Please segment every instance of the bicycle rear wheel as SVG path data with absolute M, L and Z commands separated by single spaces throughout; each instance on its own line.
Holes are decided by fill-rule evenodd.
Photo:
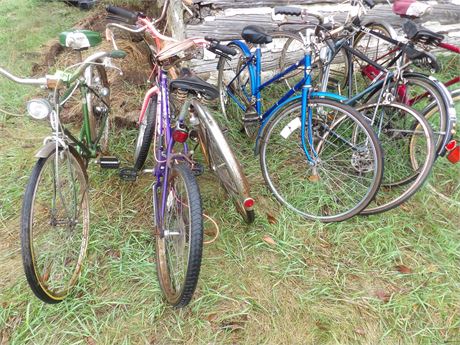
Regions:
M 84 164 L 79 156 L 73 148 L 60 149 L 58 154 L 53 150 L 47 157 L 39 159 L 33 169 L 24 197 L 21 216 L 21 244 L 23 263 L 26 276 L 29 285 L 36 296 L 43 301 L 49 303 L 58 303 L 65 299 L 76 284 L 80 275 L 87 247 L 89 234 L 89 213 L 88 180 Z
M 238 53 L 229 60 L 220 56 L 218 63 L 218 83 L 220 103 L 222 112 L 227 119 L 235 121 L 239 128 L 237 129 L 245 131 L 248 136 L 252 136 L 254 131 L 254 126 L 258 127 L 258 122 L 256 117 L 254 125 L 250 125 L 243 121 L 246 113 L 255 111 L 253 107 L 254 102 L 252 98 L 252 83 L 248 65 L 245 66 L 247 59 L 241 48 L 232 42 L 227 45 L 233 49 Z
M 446 135 L 451 135 L 448 131 L 448 110 L 450 105 L 446 102 L 442 95 L 444 90 L 438 88 L 437 84 L 427 76 L 417 73 L 403 73 L 402 80 L 398 80 L 397 84 L 393 86 L 393 92 L 396 96 L 395 100 L 413 108 L 425 117 L 433 131 L 437 154 L 443 149 L 442 144 Z
M 381 143 L 383 151 L 385 168 L 381 187 L 372 202 L 361 214 L 374 214 L 384 212 L 396 207 L 409 199 L 423 184 L 427 178 L 436 156 L 432 130 L 423 116 L 413 109 L 398 103 L 389 104 L 368 104 L 357 108 L 366 118 L 373 119 L 372 123 Z M 417 162 L 418 169 L 413 168 L 413 161 Z
M 236 208 L 246 223 L 252 223 L 256 217 L 253 208 L 253 200 L 250 196 L 250 190 L 249 183 L 244 173 L 242 168 L 233 152 L 220 128 L 207 109 L 203 108 L 203 116 L 200 116 L 200 141 L 204 144 L 204 149 L 208 154 L 208 162 L 211 169 L 215 172 L 228 195 L 232 200 Z
M 167 188 L 158 194 L 154 187 L 154 195 L 157 199 L 156 205 L 160 205 L 157 211 L 161 213 L 162 224 L 156 224 L 156 259 L 157 274 L 162 291 L 168 303 L 176 307 L 184 307 L 190 302 L 198 282 L 202 256 L 203 236 L 202 205 L 198 185 L 189 167 L 183 164 L 172 164 L 167 177 Z M 165 199 L 163 211 L 161 210 L 162 198 Z M 164 237 L 159 237 L 160 230 L 163 231 Z
M 444 157 L 440 157 L 438 156 L 432 170 L 427 182 L 429 183 L 432 190 L 436 194 L 451 205 L 458 205 L 460 202 L 460 172 L 458 163 L 454 165 Z M 460 114 L 460 90 L 456 90 L 451 92 L 457 114 Z M 416 160 L 412 159 L 413 169 L 419 169 L 419 164 Z M 433 113 L 427 111 L 424 115 L 431 124 L 430 119 Z M 417 147 L 417 143 L 412 143 L 412 147 Z M 410 153 L 414 156 L 415 151 Z
M 260 162 L 265 181 L 277 199 L 284 205 L 308 219 L 319 220 L 324 222 L 343 221 L 357 214 L 367 206 L 378 190 L 383 172 L 383 157 L 377 137 L 370 126 L 360 114 L 350 107 L 336 102 L 324 99 L 309 99 L 309 105 L 313 112 L 311 134 L 317 154 L 316 164 L 310 165 L 301 145 L 301 101 L 295 102 L 273 117 L 268 124 L 261 139 Z

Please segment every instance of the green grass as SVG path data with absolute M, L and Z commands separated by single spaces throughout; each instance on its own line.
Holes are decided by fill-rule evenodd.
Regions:
M 252 226 L 245 226 L 211 173 L 207 172 L 199 180 L 206 212 L 220 224 L 221 234 L 216 243 L 205 246 L 202 271 L 195 296 L 188 308 L 176 310 L 164 304 L 155 274 L 154 249 L 150 226 L 150 180 L 147 175 L 135 183 L 122 183 L 115 172 L 102 171 L 96 166 L 90 166 L 91 195 L 91 233 L 85 269 L 74 295 L 59 305 L 46 305 L 37 300 L 28 287 L 21 266 L 19 234 L 19 220 L 22 194 L 35 159 L 33 155 L 49 128 L 24 118 L 13 117 L 0 122 L 0 336 L 2 344 L 425 344 L 460 343 L 460 261 L 459 208 L 441 200 L 425 187 L 401 208 L 381 215 L 355 218 L 343 223 L 328 225 L 306 221 L 276 204 L 263 183 L 257 158 L 252 155 L 253 144 L 236 133 L 231 133 L 235 150 L 240 157 L 252 184 L 257 203 L 257 220 Z M 30 52 L 36 52 L 45 43 L 86 13 L 57 4 L 7 0 L 1 3 L 0 42 L 7 42 L 1 53 L 2 65 L 24 75 L 30 72 Z M 29 92 L 0 78 L 0 108 L 21 113 Z M 111 150 L 125 162 L 131 160 L 135 131 L 124 130 L 112 136 Z M 14 43 L 5 38 L 14 24 L 29 43 Z M 67 13 L 60 25 L 47 23 L 45 13 Z M 32 14 L 37 23 L 32 35 L 26 35 L 28 26 L 21 23 Z M 458 166 L 446 165 L 451 180 L 458 183 Z M 14 22 L 5 22 L 11 13 L 16 13 Z M 263 240 L 264 236 L 272 237 L 274 245 Z

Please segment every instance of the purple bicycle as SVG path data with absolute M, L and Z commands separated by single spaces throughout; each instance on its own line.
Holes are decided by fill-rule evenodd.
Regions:
M 167 70 L 171 68 L 184 56 L 184 52 L 197 47 L 207 49 L 222 56 L 234 54 L 233 50 L 221 45 L 215 39 L 191 38 L 181 41 L 162 35 L 155 27 L 156 21 L 151 20 L 141 13 L 131 11 L 121 8 L 109 6 L 107 12 L 129 21 L 130 26 L 113 23 L 107 25 L 109 39 L 114 40 L 110 28 L 117 28 L 134 33 L 148 32 L 157 43 L 157 50 L 154 55 L 155 62 L 152 72 L 153 85 L 145 94 L 140 116 L 139 123 L 147 123 L 143 131 L 140 126 L 140 148 L 134 169 L 126 169 L 120 174 L 137 174 L 144 164 L 146 156 L 151 145 L 155 163 L 153 170 L 154 181 L 153 186 L 153 207 L 154 213 L 153 222 L 156 241 L 157 273 L 161 289 L 168 303 L 177 307 L 183 307 L 189 303 L 196 288 L 201 264 L 203 240 L 203 217 L 200 191 L 193 172 L 194 163 L 192 154 L 194 150 L 189 150 L 186 142 L 189 138 L 190 128 L 200 128 L 201 119 L 206 120 L 206 124 L 214 123 L 207 118 L 208 112 L 199 100 L 217 99 L 219 90 L 195 76 L 185 77 L 168 82 Z M 253 199 L 249 197 L 246 192 L 237 194 L 243 196 L 241 204 L 249 222 L 253 220 Z M 182 101 L 182 108 L 179 113 L 170 109 L 169 93 L 170 89 L 185 97 Z M 215 124 L 206 133 L 213 138 L 221 131 Z M 223 149 L 223 135 L 219 143 L 219 149 Z

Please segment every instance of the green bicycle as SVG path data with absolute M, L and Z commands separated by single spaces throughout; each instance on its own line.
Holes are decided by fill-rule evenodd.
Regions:
M 98 163 L 104 168 L 118 168 L 118 160 L 113 157 L 104 157 L 108 142 L 109 104 L 110 94 L 106 68 L 117 68 L 111 63 L 111 58 L 123 58 L 126 54 L 122 51 L 96 52 L 81 62 L 81 50 L 97 45 L 102 40 L 98 33 L 85 30 L 78 30 L 61 33 L 60 40 L 62 45 L 73 48 L 80 56 L 80 62 L 63 71 L 40 78 L 26 79 L 17 77 L 0 67 L 0 74 L 17 83 L 38 86 L 51 90 L 47 99 L 34 99 L 27 102 L 27 110 L 30 116 L 37 120 L 48 120 L 52 129 L 51 135 L 44 140 L 44 145 L 35 155 L 38 159 L 33 169 L 26 188 L 21 213 L 21 245 L 24 268 L 27 280 L 32 290 L 38 298 L 47 303 L 58 303 L 67 297 L 77 282 L 80 275 L 87 248 L 89 235 L 89 215 L 88 176 L 86 170 L 90 159 L 98 158 Z M 80 134 L 75 136 L 60 122 L 60 113 L 64 105 L 76 94 L 78 89 L 83 118 Z

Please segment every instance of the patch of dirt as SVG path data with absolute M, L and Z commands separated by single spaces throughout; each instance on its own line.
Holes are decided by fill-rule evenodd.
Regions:
M 111 96 L 112 122 L 118 127 L 131 127 L 135 126 L 142 103 L 142 96 L 148 85 L 148 79 L 151 70 L 148 45 L 138 36 L 133 37 L 117 32 L 115 37 L 118 48 L 125 51 L 128 55 L 122 60 L 113 60 L 113 64 L 123 71 L 122 75 L 114 69 L 108 71 Z M 77 53 L 60 45 L 58 41 L 54 39 L 45 45 L 42 62 L 34 65 L 31 70 L 34 76 L 44 75 L 52 70 L 61 69 L 79 62 Z M 104 41 L 97 46 L 82 52 L 83 59 L 96 51 L 104 50 L 108 51 L 113 50 L 112 44 L 104 40 L 106 23 L 106 14 L 103 8 L 99 12 L 78 22 L 74 27 L 80 29 L 87 29 L 101 32 Z M 70 123 L 79 124 L 82 120 L 81 110 L 79 100 L 79 93 L 77 90 L 72 98 L 67 102 L 61 114 L 62 123 Z M 151 2 L 145 2 L 140 7 L 132 9 L 150 13 Z

